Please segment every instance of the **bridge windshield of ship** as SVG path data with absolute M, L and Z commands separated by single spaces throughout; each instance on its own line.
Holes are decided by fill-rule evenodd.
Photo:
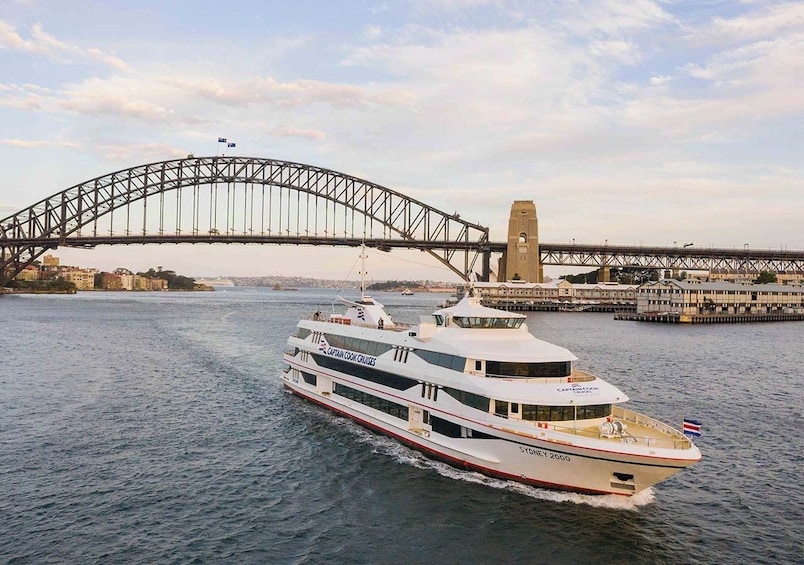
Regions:
M 496 318 L 492 317 L 481 317 L 453 316 L 452 320 L 458 326 L 462 328 L 479 329 L 477 328 L 488 329 L 515 329 L 520 328 L 525 319 L 524 317 L 500 317 Z
M 486 376 L 500 378 L 562 378 L 572 375 L 572 363 L 569 361 L 535 363 L 505 362 L 486 360 Z

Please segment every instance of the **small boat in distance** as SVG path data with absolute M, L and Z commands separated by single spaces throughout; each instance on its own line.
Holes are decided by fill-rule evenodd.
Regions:
M 414 295 L 414 292 L 409 289 L 410 288 L 405 288 L 401 293 L 401 295 L 406 296 L 410 296 Z
M 279 290 L 284 291 L 295 291 L 299 290 L 297 288 L 287 287 L 282 287 L 277 283 L 272 286 L 272 290 L 279 291 Z
M 467 295 L 456 304 L 437 310 L 414 326 L 395 322 L 380 303 L 363 292 L 358 300 L 340 299 L 346 307 L 345 314 L 316 314 L 299 322 L 283 357 L 286 367 L 281 377 L 285 387 L 293 393 L 451 465 L 492 476 L 537 486 L 593 494 L 633 495 L 669 477 L 700 460 L 701 452 L 685 434 L 662 422 L 624 407 L 629 398 L 614 385 L 574 367 L 575 356 L 570 351 L 537 338 L 529 332 L 523 315 L 482 306 L 478 297 Z

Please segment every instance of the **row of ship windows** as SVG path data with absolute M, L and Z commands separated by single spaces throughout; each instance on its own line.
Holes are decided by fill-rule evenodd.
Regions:
M 556 406 L 520 404 L 494 400 L 494 414 L 506 418 L 509 414 L 520 414 L 520 419 L 528 421 L 563 421 L 592 419 L 605 417 L 611 414 L 611 404 L 581 406 Z M 406 390 L 419 384 L 416 380 L 323 356 L 313 354 L 312 356 L 319 365 L 336 371 L 352 374 L 363 379 L 398 390 Z M 450 387 L 442 387 L 443 391 L 464 405 L 488 413 L 491 406 L 491 398 Z M 437 401 L 438 387 L 422 382 L 422 396 Z M 312 386 L 316 386 L 316 378 L 314 374 L 302 372 L 303 379 Z
M 571 362 L 525 363 L 486 361 L 486 374 L 491 377 L 518 378 L 559 378 L 569 376 L 571 372 Z M 364 339 L 327 334 L 323 334 L 329 344 L 334 347 L 371 355 L 377 357 L 390 350 L 393 346 Z M 449 354 L 425 350 L 413 350 L 418 357 L 431 364 L 460 372 L 464 372 L 466 364 L 466 358 Z M 394 361 L 407 362 L 408 357 L 407 350 L 403 355 L 395 354 Z M 310 335 L 311 331 L 300 327 L 298 337 L 303 339 Z M 480 370 L 481 361 L 476 361 L 476 369 Z
M 323 334 L 329 344 L 334 347 L 366 354 L 377 357 L 392 349 L 391 345 L 373 341 L 352 337 L 333 334 Z
M 349 362 L 318 354 L 311 354 L 316 363 L 320 366 L 343 373 L 353 375 L 359 378 L 398 390 L 406 390 L 418 384 L 418 381 L 405 377 L 359 364 Z
M 364 405 L 378 410 L 390 415 L 401 419 L 407 421 L 409 417 L 408 407 L 381 398 L 376 396 L 347 386 L 339 383 L 335 383 L 333 392 L 336 394 Z
M 409 417 L 409 411 L 408 407 L 378 397 L 339 383 L 335 383 L 333 392 L 338 395 L 406 421 Z M 435 416 L 431 416 L 428 411 L 424 411 L 424 423 L 429 423 L 433 431 L 448 437 L 457 438 L 492 439 L 498 439 L 493 436 L 449 421 Z
M 611 414 L 611 404 L 592 405 L 582 406 L 563 406 L 531 405 L 521 404 L 521 419 L 528 421 L 563 421 L 593 419 L 606 417 Z M 506 408 L 499 405 L 501 401 L 495 401 L 495 414 L 500 415 L 505 417 Z M 516 403 L 510 403 L 510 412 L 515 415 L 519 410 L 520 406 Z
M 460 327 L 465 328 L 498 329 L 515 329 L 520 327 L 524 321 L 524 317 L 520 318 L 508 318 L 468 317 L 454 316 L 452 319 L 455 324 Z
M 486 373 L 490 376 L 495 376 L 519 378 L 540 378 L 565 377 L 571 375 L 571 362 L 525 363 L 486 361 Z

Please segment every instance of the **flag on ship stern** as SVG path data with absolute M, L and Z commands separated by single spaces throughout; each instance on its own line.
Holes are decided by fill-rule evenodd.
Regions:
M 694 437 L 701 437 L 701 423 L 699 420 L 688 418 L 684 418 L 682 431 L 686 435 Z

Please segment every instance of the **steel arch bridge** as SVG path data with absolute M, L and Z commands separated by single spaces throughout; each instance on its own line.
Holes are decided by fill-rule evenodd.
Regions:
M 11 279 L 49 250 L 62 246 L 91 248 L 97 245 L 173 243 L 241 243 L 360 246 L 361 242 L 380 249 L 411 248 L 424 250 L 466 281 L 473 270 L 479 256 L 483 255 L 483 271 L 488 274 L 489 250 L 489 230 L 377 184 L 325 168 L 274 159 L 230 156 L 193 157 L 157 162 L 124 169 L 83 182 L 43 200 L 0 221 L 0 284 Z

